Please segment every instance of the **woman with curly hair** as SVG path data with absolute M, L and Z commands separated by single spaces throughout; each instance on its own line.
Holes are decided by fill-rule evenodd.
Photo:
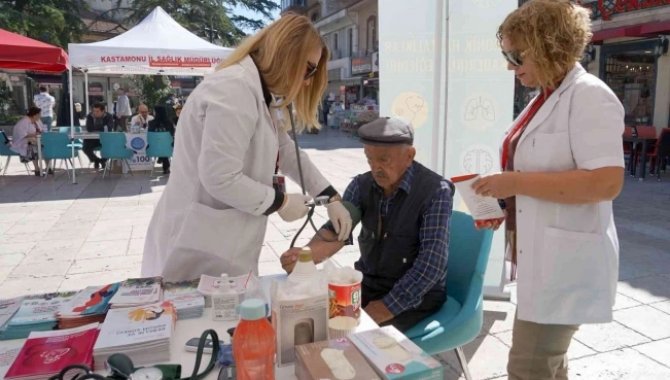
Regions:
M 513 276 L 518 274 L 516 314 L 507 370 L 510 379 L 568 379 L 566 351 L 574 334 L 582 323 L 602 323 L 611 321 L 618 274 L 618 240 L 612 212 L 612 200 L 618 196 L 623 184 L 624 164 L 621 137 L 624 127 L 624 109 L 614 93 L 598 78 L 586 72 L 578 62 L 591 35 L 589 11 L 567 0 L 531 0 L 507 16 L 496 35 L 509 66 L 523 86 L 540 89 L 539 93 L 513 123 L 502 142 L 501 155 L 502 172 L 484 177 L 472 185 L 478 194 L 504 199 L 506 206 L 506 230 L 508 257 L 512 259 Z M 499 224 L 489 224 L 489 228 L 498 228 Z

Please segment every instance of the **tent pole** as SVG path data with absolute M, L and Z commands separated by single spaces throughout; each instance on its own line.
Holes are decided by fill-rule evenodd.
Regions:
M 75 153 L 74 138 L 74 116 L 73 93 L 73 86 L 72 82 L 73 80 L 72 69 L 71 65 L 68 69 L 68 77 L 69 81 L 68 82 L 69 94 L 70 122 L 71 120 L 70 127 L 70 132 L 71 142 L 72 156 L 73 158 Z M 73 163 L 72 168 L 72 183 L 76 185 L 76 173 L 75 168 Z
M 86 69 L 84 69 L 85 89 L 85 95 L 86 113 L 87 117 L 90 112 L 89 101 L 89 95 L 88 76 L 88 70 Z

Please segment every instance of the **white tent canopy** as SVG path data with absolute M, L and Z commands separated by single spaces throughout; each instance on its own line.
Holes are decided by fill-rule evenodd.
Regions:
M 68 52 L 72 66 L 90 74 L 126 74 L 203 75 L 212 71 L 219 61 L 227 56 L 233 50 L 209 43 L 186 29 L 169 16 L 159 5 L 136 26 L 124 33 L 111 39 L 92 43 L 68 44 Z
M 158 6 L 136 26 L 124 33 L 111 39 L 98 42 L 82 44 L 68 44 L 68 51 L 70 59 L 69 80 L 70 104 L 73 105 L 72 70 L 78 69 L 84 72 L 86 97 L 88 101 L 88 74 L 192 75 L 190 76 L 201 76 L 213 71 L 216 65 L 234 49 L 217 46 L 206 41 L 184 28 Z M 76 174 L 73 166 L 72 182 L 76 184 Z M 73 121 L 73 107 L 70 107 L 70 116 Z M 85 112 L 89 113 L 89 105 L 87 100 Z M 74 128 L 70 129 L 72 137 L 74 134 Z M 74 143 L 72 148 L 74 156 Z

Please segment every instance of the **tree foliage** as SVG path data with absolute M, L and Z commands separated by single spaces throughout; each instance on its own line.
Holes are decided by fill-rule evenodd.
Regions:
M 80 11 L 89 8 L 84 0 L 2 0 L 0 4 L 0 28 L 24 35 L 48 43 L 64 47 L 69 43 L 79 41 L 86 28 L 80 17 Z
M 227 46 L 235 45 L 242 38 L 246 35 L 242 28 L 255 30 L 264 27 L 265 21 L 261 18 L 251 18 L 234 13 L 234 7 L 240 7 L 261 15 L 264 19 L 272 19 L 272 11 L 280 8 L 276 0 L 174 0 L 170 1 L 158 0 L 132 0 L 130 8 L 126 9 L 129 13 L 129 20 L 136 22 L 141 20 L 153 10 L 156 6 L 160 6 L 178 22 L 190 31 L 207 40 Z M 121 7 L 122 0 L 117 0 L 117 8 Z
M 166 100 L 169 99 L 170 95 L 174 94 L 174 90 L 170 86 L 168 77 L 160 75 L 155 75 L 151 76 L 145 75 L 132 75 L 130 77 L 131 81 L 139 96 L 140 102 L 146 104 L 151 111 L 155 105 L 165 105 Z

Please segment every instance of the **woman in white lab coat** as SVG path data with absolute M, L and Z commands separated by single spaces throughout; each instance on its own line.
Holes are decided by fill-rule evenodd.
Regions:
M 293 103 L 296 125 L 318 127 L 317 109 L 327 82 L 328 51 L 315 27 L 305 16 L 287 14 L 243 42 L 220 66 L 217 71 L 205 78 L 189 97 L 181 113 L 175 137 L 174 158 L 170 178 L 157 205 L 147 233 L 142 266 L 142 276 L 160 275 L 171 281 L 199 278 L 201 274 L 218 275 L 225 273 L 234 276 L 256 271 L 268 216 L 276 211 L 286 222 L 304 217 L 309 209 L 304 204 L 312 197 L 299 194 L 288 194 L 279 186 L 272 185 L 275 172 L 283 173 L 300 183 L 294 143 L 286 132 L 289 127 L 287 106 Z M 339 226 L 341 239 L 348 237 L 351 227 L 351 217 L 342 205 L 338 193 L 319 172 L 304 152 L 299 153 L 305 189 L 311 196 L 328 196 L 331 202 L 327 207 L 330 220 Z
M 498 37 L 509 68 L 525 87 L 540 88 L 540 93 L 519 116 L 508 131 L 502 144 L 501 155 L 503 172 L 484 177 L 472 185 L 477 193 L 505 200 L 508 250 L 518 274 L 517 309 L 508 366 L 509 379 L 567 379 L 567 348 L 579 325 L 585 323 L 602 323 L 611 321 L 618 274 L 618 240 L 612 212 L 612 201 L 619 193 L 623 185 L 624 165 L 621 136 L 624 128 L 624 111 L 621 103 L 605 83 L 585 71 L 578 62 L 591 37 L 589 12 L 567 0 L 531 0 L 510 14 L 499 28 Z

